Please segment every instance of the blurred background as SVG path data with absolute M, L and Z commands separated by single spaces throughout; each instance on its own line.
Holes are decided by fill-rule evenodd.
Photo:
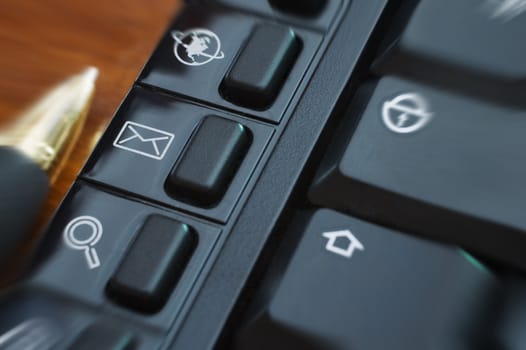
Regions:
M 153 49 L 171 19 L 178 11 L 183 0 L 92 0 L 88 1 L 72 0 L 0 0 L 0 125 L 4 127 L 46 91 L 69 76 L 78 73 L 88 66 L 94 66 L 100 69 L 94 99 L 84 128 L 76 145 L 51 189 L 46 206 L 39 219 L 35 231 L 47 222 L 87 158 L 92 148 Z

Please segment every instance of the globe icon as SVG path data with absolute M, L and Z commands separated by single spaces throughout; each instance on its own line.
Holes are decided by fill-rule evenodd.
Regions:
M 205 29 L 195 28 L 184 32 L 176 31 L 170 32 L 175 41 L 174 46 L 174 53 L 177 59 L 182 63 L 189 66 L 198 66 L 206 64 L 214 60 L 224 58 L 224 54 L 221 50 L 221 43 L 219 37 L 212 31 Z

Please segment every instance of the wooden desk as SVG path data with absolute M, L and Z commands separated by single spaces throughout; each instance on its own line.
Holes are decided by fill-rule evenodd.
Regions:
M 181 5 L 183 0 L 92 0 L 88 1 L 72 0 L 5 0 L 0 6 L 0 123 L 8 121 L 17 115 L 41 94 L 58 82 L 90 65 L 98 67 L 100 71 L 92 107 L 82 134 L 69 159 L 53 186 L 38 226 L 42 226 L 47 221 L 86 160 L 97 138 L 102 132 L 144 63 L 151 53 L 169 22 Z

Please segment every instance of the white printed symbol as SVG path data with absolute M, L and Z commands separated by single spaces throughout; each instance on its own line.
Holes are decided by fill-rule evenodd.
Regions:
M 177 59 L 182 63 L 189 66 L 198 66 L 206 64 L 216 59 L 224 59 L 224 54 L 221 50 L 221 43 L 219 37 L 213 32 L 207 29 L 195 28 L 184 32 L 176 31 L 170 32 L 175 41 L 174 48 L 174 53 Z
M 113 143 L 115 147 L 158 160 L 162 160 L 166 154 L 168 149 L 174 138 L 174 134 L 137 123 L 129 121 L 127 121 L 124 125 Z
M 427 101 L 420 95 L 416 93 L 407 93 L 398 96 L 391 100 L 384 102 L 382 110 L 382 118 L 386 126 L 391 130 L 397 133 L 411 133 L 419 130 L 425 126 L 431 119 L 433 115 L 429 110 Z
M 350 230 L 342 230 L 338 231 L 326 232 L 321 235 L 328 239 L 325 248 L 326 250 L 339 255 L 343 256 L 347 258 L 351 258 L 355 250 L 363 251 L 364 247 L 360 241 L 354 236 Z
M 103 229 L 102 225 L 99 220 L 91 216 L 80 216 L 69 222 L 64 231 L 63 238 L 66 244 L 71 248 L 77 250 L 83 250 L 89 269 L 95 269 L 101 265 L 98 255 L 94 247 L 102 237 Z M 81 234 L 87 237 L 79 237 Z M 86 229 L 88 233 L 86 236 Z
M 486 6 L 490 12 L 492 19 L 500 19 L 506 22 L 511 20 L 520 15 L 526 11 L 526 0 L 486 0 Z

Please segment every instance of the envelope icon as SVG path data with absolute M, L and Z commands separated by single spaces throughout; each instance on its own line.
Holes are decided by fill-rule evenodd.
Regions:
M 148 126 L 140 124 L 135 122 L 127 121 L 124 125 L 113 143 L 114 147 L 155 159 L 162 160 L 166 154 L 174 138 L 174 134 Z

